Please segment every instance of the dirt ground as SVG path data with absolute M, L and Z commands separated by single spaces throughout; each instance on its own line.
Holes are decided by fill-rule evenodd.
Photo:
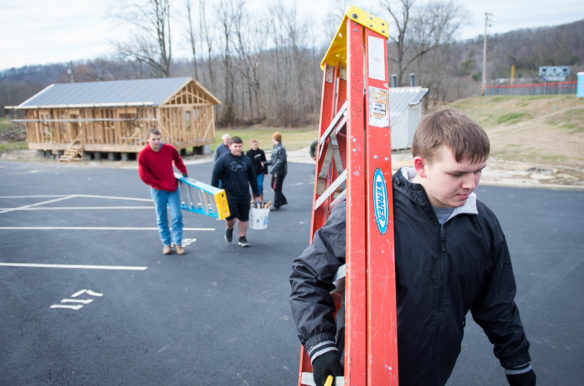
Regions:
M 578 167 L 564 166 L 553 166 L 546 164 L 537 164 L 518 161 L 503 161 L 491 156 L 481 178 L 481 184 L 488 185 L 571 190 L 584 190 L 584 170 Z M 58 161 L 39 156 L 33 149 L 6 153 L 0 153 L 0 162 L 14 161 L 27 162 L 58 163 Z M 114 161 L 103 160 L 99 161 L 72 161 L 71 165 L 91 167 L 106 167 L 137 168 L 136 161 Z M 412 165 L 410 151 L 397 151 L 392 154 L 392 167 L 394 171 L 403 166 Z M 309 163 L 313 162 L 309 155 L 308 147 L 301 149 L 288 151 L 288 158 L 289 162 Z M 190 156 L 183 157 L 186 164 L 209 162 L 212 156 Z
M 502 97 L 498 96 L 462 99 L 452 104 L 453 107 L 461 110 L 474 119 L 486 130 L 491 143 L 491 156 L 482 179 L 482 183 L 525 186 L 530 185 L 541 187 L 560 187 L 584 189 L 584 111 L 582 99 L 572 95 L 552 96 Z

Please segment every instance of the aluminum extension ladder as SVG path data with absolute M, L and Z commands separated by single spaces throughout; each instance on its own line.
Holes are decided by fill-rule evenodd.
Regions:
M 201 214 L 221 220 L 224 219 L 230 215 L 228 204 L 225 191 L 202 182 L 196 180 L 192 178 L 184 178 L 180 173 L 175 173 L 175 178 L 179 181 L 179 185 L 181 200 L 181 208 L 188 211 Z
M 398 385 L 397 336 L 392 190 L 391 185 L 391 146 L 390 142 L 387 49 L 388 26 L 386 22 L 355 7 L 351 7 L 347 12 L 321 64 L 323 71 L 323 82 L 311 229 L 311 242 L 315 231 L 324 225 L 334 205 L 347 205 L 346 247 L 346 265 L 342 267 L 346 272 L 344 296 L 334 296 L 337 307 L 344 301 L 345 307 L 345 350 L 344 377 L 337 377 L 336 385 Z M 298 385 L 313 385 L 312 369 L 308 355 L 302 347 Z

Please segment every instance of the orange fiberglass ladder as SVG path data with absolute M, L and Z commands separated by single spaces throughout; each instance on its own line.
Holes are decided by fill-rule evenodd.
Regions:
M 398 373 L 393 216 L 393 205 L 391 183 L 391 156 L 387 59 L 386 43 L 388 35 L 388 23 L 356 7 L 351 7 L 347 12 L 321 64 L 324 71 L 311 230 L 311 242 L 315 231 L 324 225 L 334 205 L 343 204 L 347 208 L 345 280 L 344 296 L 334 295 L 337 308 L 345 301 L 345 349 L 344 378 L 337 377 L 336 385 L 398 385 Z M 308 355 L 302 347 L 298 385 L 313 385 L 312 369 Z

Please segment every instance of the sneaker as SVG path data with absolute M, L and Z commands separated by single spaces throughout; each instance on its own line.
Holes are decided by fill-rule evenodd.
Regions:
M 174 246 L 175 250 L 178 255 L 184 255 L 185 253 L 185 249 L 181 245 L 177 245 L 175 244 Z
M 225 234 L 224 238 L 225 237 L 226 242 L 231 243 L 233 238 L 233 228 L 230 229 L 226 228 Z
M 238 241 L 238 245 L 242 247 L 248 247 L 250 246 L 245 236 L 241 236 Z
M 162 252 L 163 255 L 168 255 L 172 254 L 172 251 L 171 246 L 167 245 L 168 246 L 164 246 Z

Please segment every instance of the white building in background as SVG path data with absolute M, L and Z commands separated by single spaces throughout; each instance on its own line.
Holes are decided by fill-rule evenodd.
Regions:
M 414 134 L 422 114 L 422 110 L 421 101 L 428 91 L 428 88 L 414 87 L 391 87 L 389 91 L 390 120 L 391 136 L 391 146 L 392 150 L 406 149 L 411 147 Z

